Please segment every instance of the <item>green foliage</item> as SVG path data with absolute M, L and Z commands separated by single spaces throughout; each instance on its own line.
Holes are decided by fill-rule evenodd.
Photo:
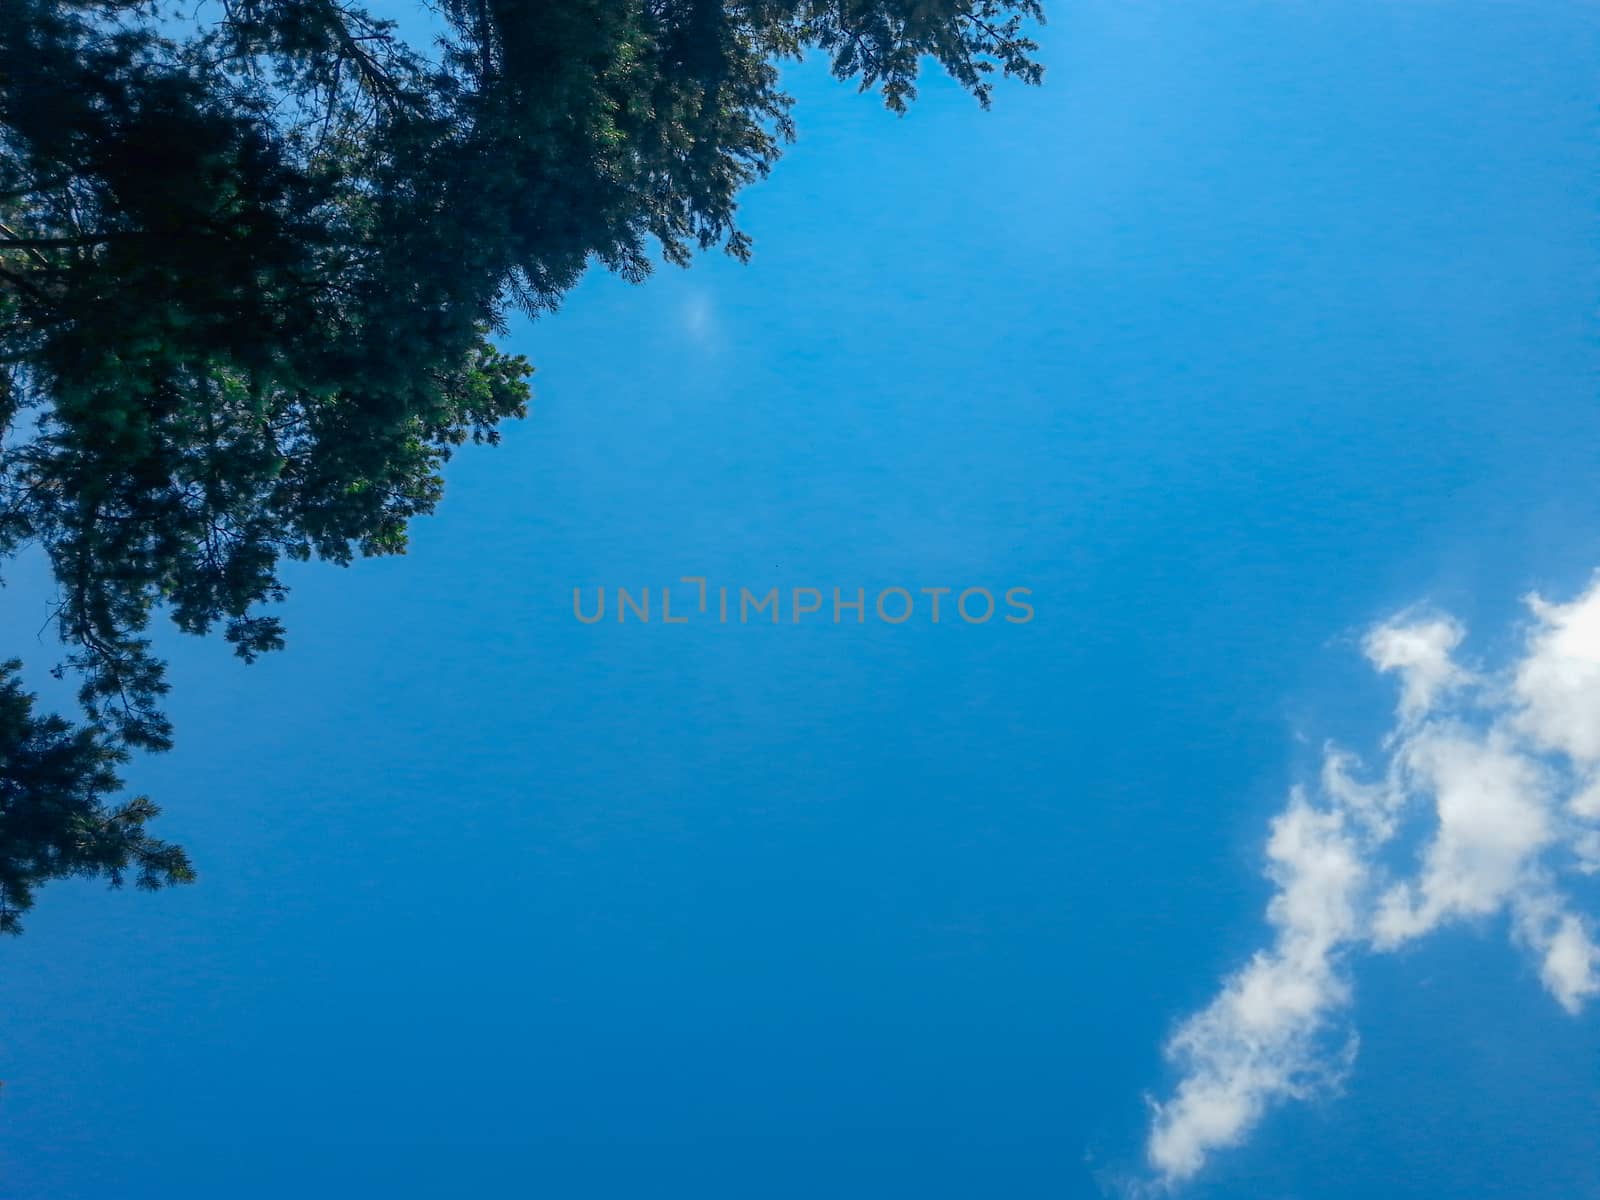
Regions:
M 137 887 L 151 890 L 195 878 L 183 851 L 148 836 L 143 826 L 160 811 L 143 795 L 109 808 L 104 797 L 122 787 L 115 768 L 127 755 L 89 728 L 75 728 L 60 716 L 35 716 L 32 701 L 14 677 L 21 664 L 14 660 L 0 664 L 0 851 L 0 933 L 20 932 L 20 915 L 32 906 L 35 886 L 47 880 L 70 876 L 105 876 L 118 887 L 131 875 Z
M 673 264 L 717 245 L 742 260 L 751 244 L 734 222 L 739 189 L 768 173 L 795 131 L 777 65 L 816 47 L 839 77 L 879 91 L 890 110 L 903 111 L 930 56 L 986 105 L 994 73 L 1038 81 L 1023 23 L 1041 16 L 1033 0 L 438 0 L 445 33 L 433 46 L 407 46 L 390 25 L 338 0 L 7 0 L 0 57 L 0 561 L 26 544 L 43 547 L 58 585 L 55 621 L 88 721 L 78 733 L 34 722 L 13 680 L 5 683 L 17 733 L 0 778 L 16 777 L 36 741 L 72 746 L 87 814 L 114 784 L 101 755 L 170 745 L 162 664 L 151 652 L 149 621 L 159 609 L 190 634 L 219 629 L 245 660 L 282 645 L 280 562 L 403 553 L 408 522 L 439 503 L 442 465 L 465 441 L 495 442 L 500 422 L 526 413 L 529 364 L 489 343 L 510 308 L 550 311 L 591 262 L 640 281 L 656 252 Z M 0 880 L 15 906 L 45 868 L 118 870 L 104 840 L 93 853 L 22 856 L 37 872 Z M 102 819 L 138 859 L 147 809 L 134 805 Z

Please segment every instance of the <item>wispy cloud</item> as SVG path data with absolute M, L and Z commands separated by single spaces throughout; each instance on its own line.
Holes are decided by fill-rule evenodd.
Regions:
M 682 327 L 693 341 L 704 342 L 714 337 L 717 331 L 716 317 L 711 298 L 704 291 L 690 290 L 683 298 L 679 311 Z
M 1278 889 L 1267 911 L 1273 942 L 1223 983 L 1212 1004 L 1182 1023 L 1166 1047 L 1181 1076 L 1169 1099 L 1154 1104 L 1146 1157 L 1161 1181 L 1175 1184 L 1197 1173 L 1213 1152 L 1241 1143 L 1274 1102 L 1306 1097 L 1341 1081 L 1354 1059 L 1356 1039 L 1343 1016 L 1351 998 L 1350 961 L 1360 953 L 1390 951 L 1457 920 L 1507 914 L 1513 940 L 1535 958 L 1545 989 L 1572 1014 L 1600 990 L 1600 955 L 1591 921 L 1575 910 L 1560 886 L 1564 875 L 1600 872 L 1600 584 L 1565 605 L 1529 597 L 1530 623 L 1517 659 L 1498 671 L 1470 671 L 1456 659 L 1467 631 L 1449 616 L 1405 612 L 1371 631 L 1362 645 L 1369 662 L 1400 685 L 1395 725 L 1383 743 L 1381 769 L 1368 773 L 1348 751 L 1330 745 L 1316 786 L 1296 789 L 1270 829 L 1267 873 Z M 1411 830 L 1420 834 L 1420 849 L 1401 862 L 1393 847 Z

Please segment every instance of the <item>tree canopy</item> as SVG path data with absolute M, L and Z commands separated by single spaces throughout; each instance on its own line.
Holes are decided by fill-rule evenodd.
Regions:
M 439 503 L 442 465 L 466 441 L 495 443 L 501 422 L 526 413 L 530 364 L 492 344 L 510 311 L 551 312 L 591 262 L 641 281 L 657 256 L 677 265 L 712 247 L 746 259 L 752 243 L 735 221 L 740 188 L 769 172 L 795 131 L 778 65 L 815 49 L 834 72 L 903 112 L 930 58 L 987 105 L 995 76 L 1039 80 L 1028 23 L 1042 18 L 1037 0 L 441 0 L 427 6 L 440 32 L 429 45 L 408 44 L 393 24 L 336 0 L 8 0 L 0 31 L 0 564 L 28 545 L 43 549 L 57 584 L 53 621 L 84 710 L 81 726 L 36 714 L 11 662 L 0 668 L 0 929 L 15 930 L 35 884 L 55 875 L 133 873 L 147 887 L 191 877 L 183 853 L 146 836 L 147 799 L 110 806 L 127 751 L 170 746 L 163 665 L 151 650 L 149 622 L 159 610 L 190 634 L 219 630 L 245 660 L 282 645 L 280 562 L 403 553 L 408 522 Z

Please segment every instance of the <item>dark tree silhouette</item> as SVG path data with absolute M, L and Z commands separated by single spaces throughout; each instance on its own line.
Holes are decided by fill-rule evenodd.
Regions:
M 337 0 L 6 0 L 0 50 L 0 562 L 26 544 L 44 548 L 58 586 L 55 623 L 85 711 L 82 730 L 37 717 L 8 669 L 0 743 L 0 922 L 12 929 L 36 882 L 55 874 L 137 869 L 145 885 L 188 877 L 181 854 L 144 837 L 145 800 L 109 810 L 103 798 L 119 786 L 109 766 L 129 748 L 166 749 L 165 682 L 146 630 L 157 609 L 196 635 L 218 627 L 245 660 L 282 645 L 282 628 L 263 608 L 282 597 L 280 560 L 403 553 L 408 521 L 439 502 L 441 465 L 464 441 L 495 442 L 500 421 L 525 414 L 530 365 L 490 344 L 508 310 L 551 311 L 591 261 L 640 281 L 657 253 L 674 264 L 717 245 L 742 260 L 751 244 L 734 222 L 739 189 L 769 171 L 795 130 L 776 64 L 811 48 L 898 112 L 913 98 L 920 63 L 931 57 L 986 105 L 994 75 L 1040 78 L 1024 23 L 1040 17 L 1037 0 L 438 0 L 444 33 L 433 45 L 406 45 L 392 25 Z

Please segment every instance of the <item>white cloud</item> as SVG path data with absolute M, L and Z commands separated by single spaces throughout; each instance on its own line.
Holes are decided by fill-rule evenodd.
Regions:
M 1541 981 L 1562 1006 L 1570 1013 L 1578 1013 L 1586 999 L 1600 991 L 1600 949 L 1593 943 L 1586 921 L 1566 909 L 1558 896 L 1534 892 L 1517 899 L 1515 929 L 1518 937 L 1538 955 Z
M 1396 754 L 1413 795 L 1432 802 L 1436 827 L 1424 852 L 1418 878 L 1393 885 L 1381 898 L 1373 924 L 1374 942 L 1384 949 L 1427 933 L 1452 917 L 1485 915 L 1498 911 L 1519 885 L 1531 861 L 1552 837 L 1547 801 L 1538 764 L 1520 755 L 1498 731 L 1481 738 L 1463 728 L 1439 731 L 1428 728 L 1402 743 Z
M 1426 712 L 1449 690 L 1469 681 L 1471 677 L 1454 662 L 1451 655 L 1466 633 L 1457 622 L 1447 616 L 1413 621 L 1402 615 L 1372 630 L 1364 641 L 1363 647 L 1368 659 L 1382 672 L 1398 672 L 1403 680 L 1400 713 L 1403 718 L 1414 718 Z
M 1539 624 L 1530 638 L 1529 653 L 1516 668 L 1514 690 L 1521 707 L 1516 716 L 1517 726 L 1540 747 L 1561 752 L 1581 764 L 1600 763 L 1600 583 L 1596 583 L 1576 601 L 1566 605 L 1551 604 L 1534 595 L 1528 602 Z
M 1166 1047 L 1181 1075 L 1169 1099 L 1155 1104 L 1146 1151 L 1152 1169 L 1169 1185 L 1196 1174 L 1212 1153 L 1241 1143 L 1275 1101 L 1306 1097 L 1339 1083 L 1353 1059 L 1355 1038 L 1342 1024 L 1351 995 L 1345 962 L 1359 952 L 1388 951 L 1455 921 L 1509 915 L 1512 937 L 1534 957 L 1542 984 L 1562 1008 L 1574 1014 L 1600 990 L 1600 954 L 1589 921 L 1574 911 L 1557 886 L 1563 870 L 1600 871 L 1600 582 L 1599 578 L 1581 597 L 1563 606 L 1530 596 L 1531 623 L 1521 655 L 1502 671 L 1482 675 L 1466 670 L 1454 658 L 1466 631 L 1450 617 L 1402 615 L 1371 630 L 1362 647 L 1375 669 L 1400 677 L 1396 725 L 1384 742 L 1384 771 L 1366 780 L 1354 755 L 1330 745 L 1315 792 L 1296 788 L 1270 830 L 1267 873 L 1278 889 L 1267 910 L 1274 941 L 1224 982 L 1211 1004 L 1182 1023 Z M 1402 831 L 1416 831 L 1419 849 L 1403 856 L 1393 850 Z
M 1336 970 L 1333 952 L 1357 930 L 1354 899 L 1366 875 L 1361 853 L 1341 813 L 1317 810 L 1298 793 L 1274 823 L 1268 846 L 1269 875 L 1280 887 L 1267 913 L 1277 932 L 1274 945 L 1229 979 L 1210 1006 L 1184 1023 L 1167 1048 L 1186 1073 L 1172 1100 L 1156 1106 L 1148 1153 L 1153 1165 L 1167 1177 L 1182 1178 L 1197 1171 L 1210 1151 L 1237 1144 L 1274 1099 L 1303 1096 L 1338 1074 L 1322 1042 L 1332 1014 L 1347 1001 L 1348 989 Z

